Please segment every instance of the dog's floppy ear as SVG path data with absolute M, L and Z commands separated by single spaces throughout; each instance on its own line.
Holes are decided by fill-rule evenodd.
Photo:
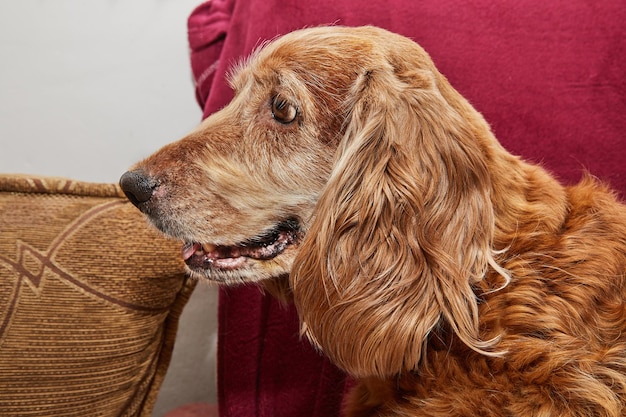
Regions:
M 483 341 L 479 338 L 477 301 L 471 285 L 482 279 L 489 265 L 496 268 L 491 247 L 495 216 L 490 199 L 491 182 L 482 150 L 474 136 L 476 131 L 456 107 L 450 105 L 438 85 L 445 84 L 445 92 L 453 91 L 454 100 L 463 100 L 434 69 L 405 69 L 388 61 L 383 66 L 361 74 L 352 89 L 345 135 L 337 151 L 335 164 L 326 187 L 319 199 L 314 218 L 295 261 L 291 277 L 294 298 L 302 323 L 302 332 L 316 344 L 339 366 L 354 376 L 388 376 L 415 369 L 422 355 L 422 348 L 432 330 L 440 323 L 445 324 L 469 347 L 488 354 L 495 340 Z

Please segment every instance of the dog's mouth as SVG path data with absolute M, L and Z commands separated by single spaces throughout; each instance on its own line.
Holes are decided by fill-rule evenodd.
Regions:
M 270 260 L 284 252 L 288 247 L 297 243 L 301 234 L 299 223 L 295 220 L 287 220 L 278 224 L 272 229 L 262 234 L 235 245 L 217 245 L 209 243 L 191 242 L 185 243 L 182 248 L 182 257 L 189 268 L 193 270 L 205 270 L 209 269 L 234 270 L 244 265 L 248 259 L 261 260 Z

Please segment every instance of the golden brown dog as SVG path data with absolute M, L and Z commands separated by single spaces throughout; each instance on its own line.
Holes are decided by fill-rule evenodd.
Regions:
M 259 280 L 285 294 L 287 275 L 305 335 L 335 363 L 360 381 L 347 403 L 348 416 L 622 416 L 626 414 L 626 210 L 607 188 L 588 176 L 577 186 L 563 187 L 541 168 L 524 162 L 503 149 L 480 114 L 452 88 L 420 47 L 408 39 L 376 28 L 311 28 L 283 36 L 260 50 L 231 77 L 236 96 L 227 107 L 207 119 L 191 135 L 158 151 L 122 177 L 121 184 L 129 197 L 163 232 L 186 242 L 182 254 L 194 274 L 225 284 Z

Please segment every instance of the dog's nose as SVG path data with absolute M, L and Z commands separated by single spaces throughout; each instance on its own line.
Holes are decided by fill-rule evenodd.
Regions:
M 119 182 L 120 186 L 127 197 L 135 206 L 140 207 L 141 204 L 148 202 L 151 198 L 158 184 L 158 182 L 140 170 L 126 172 L 122 175 Z

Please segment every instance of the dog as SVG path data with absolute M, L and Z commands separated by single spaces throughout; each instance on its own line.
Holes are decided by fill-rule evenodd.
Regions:
M 347 416 L 626 416 L 626 210 L 614 192 L 587 173 L 578 185 L 564 187 L 543 168 L 511 155 L 497 141 L 483 117 L 441 75 L 426 52 L 410 39 L 373 27 L 350 28 L 335 26 L 301 29 L 266 44 L 232 72 L 231 83 L 236 95 L 230 104 L 207 119 L 188 136 L 157 151 L 121 177 L 120 183 L 127 196 L 162 232 L 185 242 L 181 253 L 193 275 L 227 285 L 258 281 L 276 295 L 294 301 L 300 317 L 302 334 L 358 382 L 346 401 Z

